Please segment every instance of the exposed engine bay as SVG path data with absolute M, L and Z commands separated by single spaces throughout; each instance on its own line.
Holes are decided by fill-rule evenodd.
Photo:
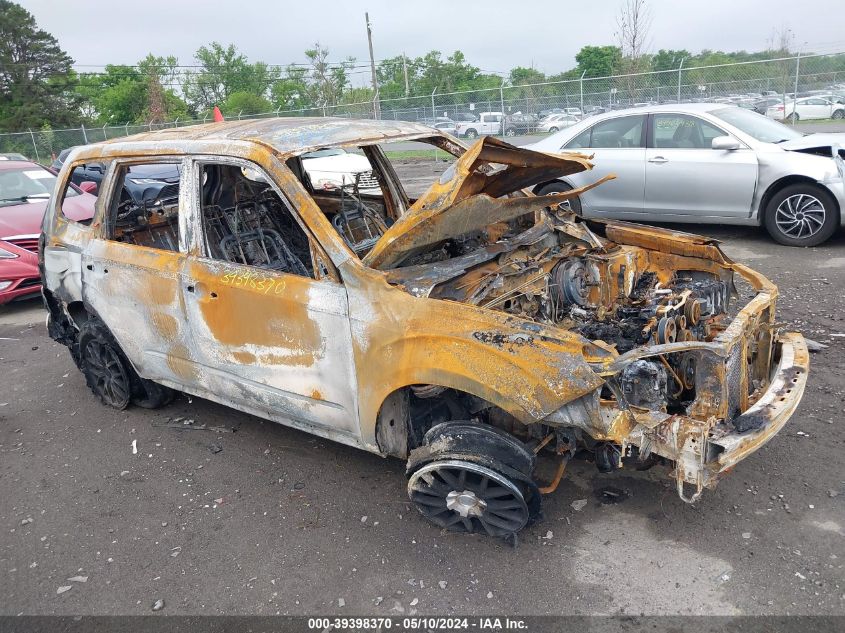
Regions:
M 526 217 L 445 243 L 434 250 L 416 256 L 389 273 L 389 278 L 416 295 L 468 303 L 513 314 L 575 332 L 622 355 L 640 346 L 690 341 L 711 341 L 727 326 L 727 310 L 734 291 L 731 273 L 718 274 L 697 270 L 667 270 L 650 261 L 646 251 L 612 244 L 590 231 L 586 224 L 579 224 L 580 231 L 573 231 L 570 212 L 544 210 L 539 223 L 525 230 Z M 640 360 L 628 366 L 619 379 L 627 404 L 652 410 L 681 410 L 694 396 L 696 369 L 695 354 L 671 354 L 668 358 Z

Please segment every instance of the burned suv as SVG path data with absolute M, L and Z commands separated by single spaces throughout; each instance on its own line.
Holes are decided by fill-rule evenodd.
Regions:
M 565 202 L 587 188 L 537 197 L 528 192 L 536 183 L 592 168 L 587 156 L 543 154 L 484 137 L 469 147 L 422 125 L 400 122 L 297 118 L 229 122 L 153 132 L 74 150 L 63 167 L 44 224 L 40 253 L 50 336 L 67 345 L 93 393 L 112 408 L 165 406 L 178 390 L 378 454 L 407 459 L 408 496 L 433 524 L 452 530 L 508 537 L 539 516 L 541 496 L 556 489 L 569 459 L 584 457 L 605 472 L 627 465 L 664 467 L 684 500 L 691 501 L 780 430 L 799 403 L 807 378 L 808 354 L 801 335 L 779 331 L 775 321 L 776 287 L 760 274 L 727 258 L 712 239 L 620 222 L 585 221 L 570 212 Z M 356 182 L 330 191 L 312 185 L 301 156 L 325 148 L 342 148 L 368 158 L 378 188 Z M 396 141 L 424 143 L 455 158 L 424 194 L 413 198 L 383 148 Z M 64 196 L 74 167 L 95 160 L 105 166 L 95 217 L 80 222 L 64 215 Z M 142 202 L 120 196 L 125 178 L 138 165 L 168 165 L 180 175 L 175 198 Z M 744 284 L 754 298 L 737 306 L 735 282 Z

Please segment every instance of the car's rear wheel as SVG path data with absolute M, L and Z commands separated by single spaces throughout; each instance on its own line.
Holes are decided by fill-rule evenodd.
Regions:
M 131 368 L 111 335 L 103 324 L 94 319 L 89 319 L 80 327 L 79 342 L 79 366 L 85 377 L 87 385 L 102 403 L 120 410 L 124 409 L 130 404 L 132 393 L 132 379 Z
M 552 127 L 550 128 L 549 129 L 549 133 L 555 133 L 559 131 L 559 128 L 557 127 Z
M 814 246 L 822 243 L 831 237 L 839 224 L 839 215 L 835 201 L 829 192 L 819 186 L 808 183 L 800 183 L 785 187 L 776 193 L 768 203 L 765 216 L 765 226 L 770 235 L 779 243 L 792 246 Z
M 468 129 L 465 133 L 465 137 L 470 139 L 474 139 L 477 138 L 478 134 L 476 130 L 474 129 Z
M 797 123 L 800 119 L 800 115 L 796 112 L 794 112 L 790 114 L 788 118 L 791 123 Z
M 510 137 L 514 137 L 516 134 L 515 128 L 507 128 L 505 131 L 505 136 Z
M 130 402 L 142 408 L 155 409 L 170 403 L 174 400 L 178 392 L 170 388 L 140 377 L 128 361 L 108 328 L 97 317 L 90 317 L 82 323 L 75 347 L 75 359 L 91 390 L 104 404 L 121 410 L 126 408 Z
M 571 191 L 572 187 L 565 183 L 558 181 L 540 187 L 536 192 L 537 195 L 546 195 Z M 580 200 L 577 196 L 562 203 L 563 207 L 579 215 L 581 214 L 582 209 Z

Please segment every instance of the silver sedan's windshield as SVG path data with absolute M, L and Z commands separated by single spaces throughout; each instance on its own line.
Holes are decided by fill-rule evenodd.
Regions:
M 800 138 L 802 134 L 784 125 L 765 116 L 743 108 L 735 107 L 729 107 L 710 112 L 712 115 L 722 120 L 761 142 L 775 143 Z

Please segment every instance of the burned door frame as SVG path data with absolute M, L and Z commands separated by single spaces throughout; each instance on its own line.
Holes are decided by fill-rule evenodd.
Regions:
M 175 153 L 152 156 L 123 156 L 112 159 L 105 175 L 102 188 L 98 226 L 82 255 L 82 298 L 87 309 L 103 320 L 140 376 L 179 388 L 193 377 L 191 354 L 186 344 L 185 313 L 180 291 L 188 244 L 188 201 L 181 184 L 184 176 L 180 176 L 177 223 L 178 229 L 178 251 L 121 242 L 112 238 L 111 216 L 116 210 L 116 200 L 122 186 L 119 176 L 123 167 L 140 164 L 179 164 L 183 170 L 188 164 L 186 156 Z
M 185 187 L 190 191 L 191 242 L 182 294 L 197 365 L 197 381 L 209 399 L 354 446 L 360 446 L 357 387 L 346 289 L 335 275 L 305 276 L 211 258 L 206 238 L 201 195 L 203 165 L 211 163 L 258 170 L 308 238 L 316 261 L 323 253 L 314 235 L 271 174 L 280 167 L 232 155 L 192 154 Z

